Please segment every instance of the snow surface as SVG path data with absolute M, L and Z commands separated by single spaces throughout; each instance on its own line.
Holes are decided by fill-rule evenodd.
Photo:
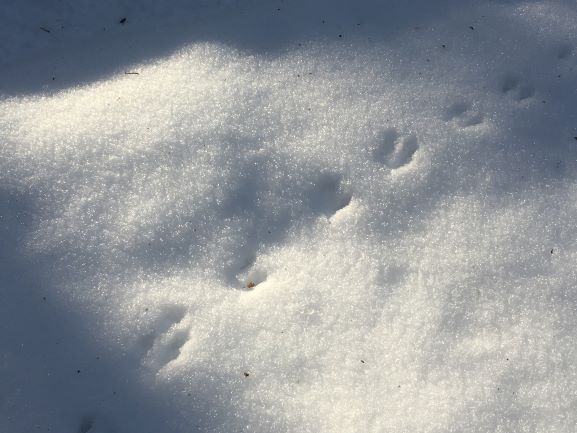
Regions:
M 82 433 L 147 432 L 573 432 L 577 423 L 577 35 L 577 5 L 574 1 L 350 0 L 151 1 L 1 0 L 0 47 L 0 432 L 19 433 L 42 431 Z

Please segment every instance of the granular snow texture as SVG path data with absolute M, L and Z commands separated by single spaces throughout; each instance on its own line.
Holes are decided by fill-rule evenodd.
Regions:
M 129 432 L 329 432 L 333 433 L 466 432 L 575 432 L 577 412 L 577 5 L 572 1 L 333 1 L 323 0 L 155 2 L 149 0 L 48 2 L 3 0 L 7 23 L 0 32 L 0 431 L 9 433 L 42 432 L 102 433 Z

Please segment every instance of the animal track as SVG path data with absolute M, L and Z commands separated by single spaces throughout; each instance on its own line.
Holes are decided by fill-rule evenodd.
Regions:
M 331 218 L 338 212 L 349 205 L 352 199 L 352 194 L 347 184 L 340 175 L 335 173 L 325 172 L 313 178 L 306 186 L 302 193 L 302 201 L 305 213 L 315 217 L 323 214 L 331 223 Z M 230 264 L 230 271 L 227 276 L 231 285 L 239 290 L 248 291 L 253 290 L 267 280 L 268 273 L 257 261 L 257 252 L 261 247 L 262 242 L 249 242 L 235 255 L 235 259 Z
M 78 433 L 89 433 L 93 428 L 94 424 L 94 420 L 89 416 L 85 416 L 80 420 L 80 425 L 78 429 Z
M 563 44 L 558 47 L 557 52 L 557 57 L 559 60 L 563 60 L 568 58 L 572 55 L 573 51 L 573 47 L 571 45 L 567 44 Z
M 86 414 L 80 420 L 78 428 L 76 429 L 74 433 L 111 433 L 115 431 L 110 424 L 105 418 L 98 416 L 94 416 Z
M 182 306 L 173 305 L 164 307 L 158 317 L 152 324 L 153 330 L 145 335 L 141 339 L 141 345 L 145 354 L 142 361 L 144 365 L 153 369 L 159 370 L 175 359 L 180 355 L 181 349 L 189 337 L 189 330 L 188 325 L 184 319 L 186 315 L 186 310 Z
M 235 287 L 241 290 L 248 291 L 252 290 L 267 279 L 267 272 L 256 264 L 257 262 L 256 250 L 247 254 L 243 263 L 234 278 Z
M 469 127 L 478 125 L 483 122 L 483 115 L 480 113 L 472 110 L 472 108 L 470 104 L 466 102 L 454 102 L 446 111 L 444 117 L 445 121 L 454 121 L 459 125 L 463 127 Z
M 522 82 L 518 77 L 511 75 L 505 77 L 502 81 L 501 88 L 502 93 L 510 96 L 514 99 L 520 102 L 529 99 L 536 93 L 533 87 L 527 84 Z
M 396 169 L 409 164 L 412 160 L 414 155 L 419 148 L 417 137 L 415 135 L 411 135 L 401 138 L 396 130 L 397 129 L 389 129 L 384 132 L 381 143 L 375 148 L 373 154 L 374 160 L 387 166 L 392 169 Z
M 316 179 L 313 189 L 309 192 L 311 210 L 315 213 L 325 214 L 329 218 L 341 209 L 347 206 L 350 202 L 352 198 L 352 194 L 342 180 L 341 176 L 331 173 L 325 173 Z
M 239 284 L 241 290 L 249 291 L 255 289 L 259 285 L 264 282 L 267 278 L 267 272 L 263 269 L 252 264 L 250 266 L 243 269 L 241 271 L 237 276 L 237 280 Z

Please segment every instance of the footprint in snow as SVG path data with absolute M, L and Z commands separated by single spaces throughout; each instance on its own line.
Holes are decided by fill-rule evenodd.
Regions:
M 310 208 L 316 214 L 323 214 L 330 219 L 335 213 L 349 205 L 352 199 L 352 194 L 347 185 L 343 180 L 341 175 L 333 173 L 323 173 L 313 181 L 312 189 L 309 192 Z
M 112 433 L 116 431 L 116 430 L 112 428 L 106 420 L 101 417 L 94 417 L 90 415 L 86 415 L 81 418 L 78 427 L 74 433 Z
M 239 290 L 250 291 L 254 290 L 257 286 L 263 283 L 267 278 L 267 273 L 262 269 L 256 267 L 241 271 L 237 278 L 239 283 Z
M 501 82 L 501 92 L 519 102 L 525 101 L 532 97 L 535 93 L 535 89 L 530 85 L 524 82 L 518 77 L 514 75 L 508 75 L 503 78 Z
M 443 117 L 445 121 L 450 122 L 454 122 L 458 125 L 464 128 L 469 127 L 475 126 L 483 123 L 483 115 L 478 112 L 473 110 L 470 103 L 464 102 L 455 102 L 447 109 Z
M 325 172 L 317 175 L 312 178 L 304 195 L 305 199 L 306 207 L 313 216 L 324 215 L 330 223 L 334 216 L 342 210 L 348 207 L 352 200 L 352 194 L 349 184 L 343 179 L 342 175 L 332 172 Z M 243 291 L 251 291 L 255 290 L 268 279 L 268 272 L 257 262 L 257 254 L 259 249 L 259 245 L 248 245 L 237 261 L 238 266 L 232 266 L 231 282 L 236 289 Z
M 419 148 L 417 137 L 414 135 L 409 135 L 404 137 L 400 137 L 396 129 L 392 128 L 385 131 L 380 142 L 374 150 L 373 155 L 375 161 L 385 165 L 391 169 L 397 169 L 407 165 L 412 161 L 413 157 Z
M 245 264 L 240 269 L 236 276 L 236 281 L 237 283 L 236 288 L 243 291 L 251 291 L 266 280 L 268 275 L 266 271 L 257 265 L 257 259 L 256 252 L 252 254 L 248 255 Z
M 181 352 L 182 348 L 189 338 L 189 327 L 185 320 L 187 310 L 183 307 L 175 305 L 163 307 L 158 316 L 151 325 L 151 331 L 143 336 L 140 342 L 144 353 L 142 364 L 152 369 L 159 371 L 173 360 L 177 359 Z
M 557 58 L 560 60 L 564 60 L 568 58 L 572 55 L 573 51 L 573 47 L 571 45 L 567 44 L 561 44 L 557 49 Z
M 92 417 L 88 416 L 84 416 L 80 421 L 80 425 L 77 431 L 77 433 L 88 433 L 92 431 L 94 426 L 94 421 Z

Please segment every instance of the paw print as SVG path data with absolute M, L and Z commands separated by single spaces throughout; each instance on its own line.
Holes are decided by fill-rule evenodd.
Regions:
M 455 102 L 447 109 L 443 117 L 447 122 L 454 122 L 458 125 L 465 128 L 475 126 L 483 123 L 483 115 L 478 112 L 473 110 L 471 106 L 468 102 Z
M 373 155 L 375 161 L 392 169 L 397 169 L 407 165 L 412 161 L 413 157 L 419 148 L 418 138 L 414 135 L 409 135 L 404 137 L 400 137 L 396 129 L 387 129 L 384 133 L 381 141 L 374 150 Z
M 189 338 L 189 327 L 185 320 L 186 314 L 186 310 L 182 307 L 174 305 L 162 308 L 159 315 L 151 325 L 151 331 L 143 336 L 140 341 L 144 354 L 142 361 L 143 365 L 157 371 L 159 371 L 172 361 L 178 358 L 182 348 Z
M 535 93 L 535 89 L 530 85 L 524 82 L 518 77 L 513 75 L 510 75 L 503 78 L 501 85 L 501 92 L 519 102 L 526 100 L 532 97 Z

